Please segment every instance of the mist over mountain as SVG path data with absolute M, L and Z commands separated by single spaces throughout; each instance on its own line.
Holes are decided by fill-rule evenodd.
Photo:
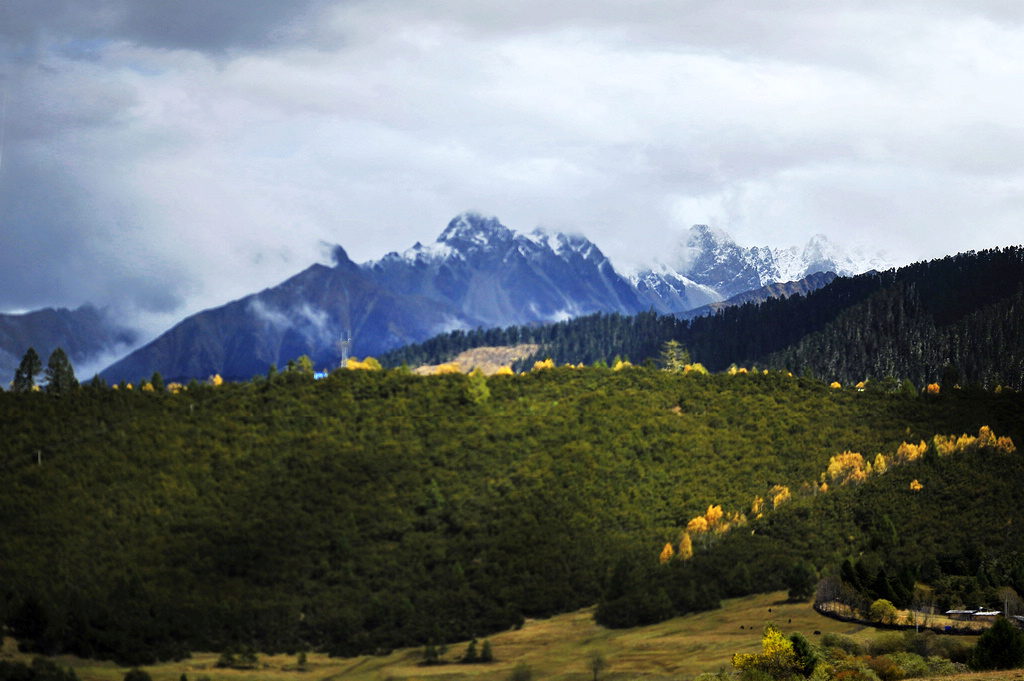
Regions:
M 841 276 L 851 276 L 873 270 L 883 270 L 893 266 L 892 261 L 882 252 L 873 254 L 846 250 L 822 235 L 815 235 L 802 247 L 777 248 L 740 246 L 727 232 L 704 225 L 694 225 L 679 241 L 675 249 L 666 260 L 638 270 L 627 277 L 646 308 L 664 314 L 678 314 L 693 318 L 696 309 L 714 310 L 717 303 L 723 303 L 748 292 L 765 290 L 768 295 L 789 295 L 782 291 L 773 291 L 770 287 L 775 284 L 803 281 L 816 274 L 831 272 Z M 812 289 L 822 284 L 818 282 L 810 285 Z
M 554 321 L 599 311 L 633 313 L 643 308 L 634 289 L 614 269 L 610 261 L 597 246 L 582 236 L 536 231 L 524 236 L 502 225 L 496 218 L 467 213 L 454 218 L 434 243 L 427 246 L 418 243 L 404 253 L 389 253 L 380 260 L 362 266 L 376 283 L 400 295 L 420 295 L 448 302 L 471 324 L 489 326 Z
M 677 315 L 685 319 L 692 319 L 700 316 L 711 315 L 722 309 L 747 303 L 759 303 L 771 299 L 788 298 L 795 295 L 805 296 L 827 285 L 836 279 L 838 275 L 832 271 L 819 272 L 810 274 L 798 280 L 772 283 L 765 286 L 738 294 L 724 301 L 710 303 L 706 305 L 688 310 Z
M 713 289 L 724 300 L 745 292 L 762 288 L 771 284 L 798 281 L 816 273 L 833 272 L 840 276 L 851 276 L 873 270 L 882 270 L 894 265 L 883 253 L 869 254 L 845 250 L 821 234 L 815 235 L 801 248 L 742 247 L 727 232 L 704 225 L 694 225 L 680 241 L 666 267 L 695 284 Z
M 28 348 L 34 348 L 44 364 L 54 349 L 61 346 L 79 370 L 80 376 L 91 375 L 90 368 L 99 369 L 99 364 L 119 350 L 123 352 L 137 341 L 137 334 L 109 316 L 107 312 L 85 304 L 75 310 L 47 308 L 22 314 L 0 314 L 0 386 L 6 388 Z
M 697 225 L 686 233 L 668 263 L 658 263 L 629 274 L 619 273 L 597 245 L 581 235 L 535 230 L 525 235 L 507 227 L 496 218 L 466 212 L 453 218 L 435 240 L 358 265 L 350 260 L 341 245 L 335 248 L 334 266 L 314 265 L 277 286 L 193 315 L 101 372 L 109 381 L 137 381 L 159 371 L 166 380 L 203 379 L 215 373 L 232 380 L 245 380 L 307 354 L 318 368 L 335 367 L 342 358 L 341 340 L 357 356 L 375 355 L 452 330 L 550 323 L 597 313 L 634 314 L 650 310 L 664 314 L 683 314 L 771 284 L 799 279 L 816 272 L 853 273 L 869 264 L 852 256 L 819 235 L 801 249 L 742 248 L 725 232 Z M 33 337 L 23 334 L 10 344 L 9 354 L 18 359 Z M 782 290 L 765 295 L 787 295 Z
M 442 301 L 409 294 L 400 296 L 378 285 L 339 248 L 335 249 L 335 266 L 314 265 L 277 286 L 187 318 L 150 343 L 102 371 L 102 378 L 111 381 L 147 379 L 156 370 L 169 380 L 203 379 L 216 373 L 233 380 L 249 379 L 256 373 L 266 373 L 271 365 L 284 366 L 288 361 L 307 354 L 317 366 L 336 366 L 342 351 L 338 344 L 343 338 L 351 339 L 354 350 L 363 354 L 379 354 L 384 350 L 466 324 L 466 320 Z
M 432 245 L 417 244 L 403 253 L 391 252 L 379 260 L 356 266 L 339 247 L 335 249 L 335 266 L 316 265 L 278 286 L 191 317 L 102 372 L 106 381 L 137 380 L 158 371 L 167 379 L 178 380 L 219 374 L 228 379 L 243 380 L 304 354 L 310 356 L 317 367 L 336 367 L 342 356 L 339 340 L 349 339 L 354 356 L 373 355 L 453 329 L 551 322 L 597 312 L 635 313 L 646 307 L 627 280 L 617 274 L 608 258 L 593 243 L 581 236 L 537 231 L 524 235 L 507 228 L 496 219 L 467 212 L 453 219 Z

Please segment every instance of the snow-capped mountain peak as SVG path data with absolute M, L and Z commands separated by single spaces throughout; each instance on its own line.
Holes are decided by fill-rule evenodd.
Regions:
M 417 244 L 402 254 L 390 253 L 380 260 L 363 264 L 362 268 L 372 276 L 376 284 L 395 293 L 412 294 L 444 301 L 464 314 L 466 326 L 550 321 L 598 311 L 633 313 L 641 309 L 635 293 L 626 281 L 614 271 L 610 263 L 597 246 L 584 237 L 537 229 L 528 234 L 521 234 L 505 226 L 495 218 L 472 213 L 464 213 L 453 218 L 434 243 L 427 245 Z
M 515 235 L 513 231 L 501 224 L 497 218 L 483 216 L 477 213 L 468 212 L 459 215 L 452 219 L 437 239 L 437 243 L 447 245 L 459 250 L 477 250 L 498 247 L 511 241 Z
M 691 227 L 680 243 L 671 265 L 677 272 L 698 284 L 710 287 L 726 298 L 743 291 L 754 289 L 778 280 L 772 254 L 768 248 L 744 248 L 738 245 L 728 233 L 704 224 Z
M 815 234 L 803 248 L 798 247 L 780 248 L 739 246 L 725 231 L 704 225 L 696 225 L 689 230 L 680 241 L 672 265 L 678 273 L 699 284 L 710 287 L 726 298 L 773 283 L 795 281 L 818 272 L 833 272 L 845 276 L 888 267 L 887 259 L 882 253 L 867 257 L 858 251 L 849 251 L 822 234 Z
M 649 308 L 664 314 L 673 314 L 721 301 L 723 297 L 711 287 L 699 284 L 682 275 L 670 266 L 663 263 L 656 263 L 649 268 L 636 271 L 628 275 L 627 279 L 636 291 L 644 304 Z
M 542 228 L 538 228 L 523 237 L 543 249 L 547 250 L 564 259 L 573 254 L 577 254 L 585 260 L 596 259 L 599 263 L 607 259 L 597 246 L 583 235 L 570 233 L 554 232 Z

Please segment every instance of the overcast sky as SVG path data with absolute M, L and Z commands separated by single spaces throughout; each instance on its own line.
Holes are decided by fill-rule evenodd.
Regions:
M 446 0 L 4 0 L 0 5 L 0 80 L 4 119 L 0 136 L 0 312 L 90 303 L 116 308 L 151 329 L 274 284 L 327 256 L 327 244 L 341 244 L 357 263 L 434 239 L 453 216 L 468 209 L 490 214 L 520 232 L 539 226 L 587 234 L 622 268 L 655 259 L 693 223 L 710 223 L 745 245 L 798 246 L 819 232 L 842 244 L 883 248 L 901 262 L 1024 241 L 1024 2 L 957 2 L 593 0 L 589 2 Z

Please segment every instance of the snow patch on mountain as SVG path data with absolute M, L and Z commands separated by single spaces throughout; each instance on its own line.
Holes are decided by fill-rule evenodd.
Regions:
M 816 234 L 801 250 L 797 247 L 774 249 L 773 253 L 779 273 L 779 281 L 795 281 L 817 272 L 832 271 L 841 276 L 851 276 L 873 270 L 885 270 L 893 265 L 884 252 L 868 253 L 861 249 L 847 250 L 821 234 Z
M 682 275 L 672 267 L 663 263 L 656 263 L 650 267 L 628 274 L 627 279 L 647 308 L 665 314 L 675 314 L 723 300 L 722 296 L 711 287 L 700 284 Z
M 851 276 L 875 269 L 886 269 L 891 266 L 889 259 L 884 253 L 867 254 L 858 250 L 847 250 L 821 234 L 814 235 L 803 248 L 740 247 L 724 230 L 697 224 L 689 230 L 677 247 L 671 264 L 677 272 L 695 282 L 712 288 L 726 298 L 774 283 L 796 281 L 818 272 L 834 272 L 842 276 Z
M 425 246 L 419 243 L 401 254 L 391 252 L 379 260 L 359 266 L 378 284 L 397 294 L 422 296 L 449 303 L 475 325 L 504 325 L 554 321 L 599 311 L 632 314 L 642 309 L 632 288 L 614 269 L 599 248 L 583 236 L 537 229 L 525 235 L 503 226 L 496 218 L 473 213 L 464 213 L 452 219 L 434 243 Z
M 476 213 L 467 212 L 455 217 L 437 239 L 437 243 L 448 245 L 458 250 L 481 250 L 492 249 L 507 243 L 513 239 L 515 233 L 503 225 L 494 217 L 486 217 Z

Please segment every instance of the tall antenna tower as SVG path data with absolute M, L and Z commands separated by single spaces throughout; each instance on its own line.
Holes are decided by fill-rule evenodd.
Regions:
M 352 343 L 350 329 L 337 341 L 336 345 L 341 355 L 340 366 L 345 367 L 348 361 Z

